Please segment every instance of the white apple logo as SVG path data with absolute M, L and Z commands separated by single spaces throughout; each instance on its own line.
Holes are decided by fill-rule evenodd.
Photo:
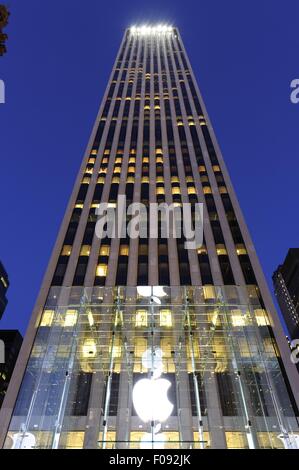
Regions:
M 152 377 L 138 380 L 133 389 L 132 396 L 133 402 L 136 412 L 142 421 L 146 423 L 158 421 L 160 423 L 166 421 L 170 416 L 173 410 L 174 406 L 168 399 L 167 392 L 171 385 L 170 381 L 166 379 L 160 378 L 163 370 L 163 366 L 162 357 L 163 353 L 160 348 L 152 348 L 145 351 L 142 356 L 142 363 L 143 367 L 152 371 Z M 142 449 L 151 448 L 164 448 L 165 435 L 158 432 L 161 428 L 161 423 L 154 427 L 153 433 L 145 433 L 141 439 L 140 446 Z
M 156 421 L 163 422 L 167 420 L 173 411 L 173 404 L 168 399 L 167 392 L 171 385 L 170 380 L 160 378 L 158 379 L 142 379 L 137 382 L 133 390 L 133 402 L 136 412 L 143 422 Z

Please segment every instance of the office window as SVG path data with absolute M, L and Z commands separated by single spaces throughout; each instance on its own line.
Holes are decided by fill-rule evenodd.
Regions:
M 80 256 L 89 256 L 90 254 L 90 245 L 82 245 L 80 253 Z
M 223 244 L 217 244 L 216 246 L 216 250 L 218 255 L 227 255 L 227 251 L 225 245 Z
M 48 310 L 44 310 L 41 321 L 40 326 L 45 327 L 50 327 L 52 324 L 54 317 L 55 312 L 54 310 L 50 310 L 46 309 Z
M 172 319 L 171 310 L 169 309 L 161 309 L 160 312 L 160 326 L 163 327 L 172 327 Z
M 135 327 L 147 327 L 147 310 L 137 310 L 136 312 L 135 323 Z
M 71 255 L 72 245 L 64 245 L 62 249 L 61 256 L 69 256 Z
M 129 254 L 129 246 L 127 245 L 120 245 L 119 255 L 120 254 L 122 256 L 128 256 Z
M 100 256 L 109 256 L 110 250 L 110 246 L 108 245 L 102 245 L 100 248 L 100 253 L 99 251 Z
M 108 268 L 106 264 L 99 264 L 96 269 L 96 276 L 99 277 L 106 277 L 107 273 L 107 268 Z
M 64 320 L 64 327 L 72 327 L 76 324 L 77 320 L 78 313 L 77 310 L 73 309 L 68 309 L 66 312 Z

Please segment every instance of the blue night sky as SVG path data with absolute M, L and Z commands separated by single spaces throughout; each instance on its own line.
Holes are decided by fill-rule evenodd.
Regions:
M 0 105 L 1 165 L 0 195 L 1 205 L 0 256 L 9 274 L 11 285 L 8 292 L 9 304 L 0 324 L 0 328 L 18 328 L 24 333 L 42 280 L 89 136 L 125 27 L 143 22 L 167 22 L 178 26 L 180 30 L 234 184 L 237 194 L 269 283 L 273 271 L 284 258 L 289 247 L 298 247 L 299 143 L 298 135 L 299 105 L 290 103 L 290 81 L 299 77 L 298 57 L 299 45 L 298 24 L 299 0 L 225 0 L 144 1 L 118 0 L 107 2 L 96 0 L 8 0 L 11 13 L 9 28 L 8 53 L 0 59 L 0 78 L 6 82 L 6 105 Z

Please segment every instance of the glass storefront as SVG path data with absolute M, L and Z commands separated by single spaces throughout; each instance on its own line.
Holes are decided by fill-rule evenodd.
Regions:
M 5 448 L 113 448 L 117 449 L 140 448 L 206 449 L 211 448 L 296 448 L 298 426 L 289 398 L 267 314 L 260 304 L 258 293 L 255 287 L 222 286 L 184 287 L 141 286 L 133 287 L 52 288 L 39 323 L 35 340 L 23 379 L 5 443 Z

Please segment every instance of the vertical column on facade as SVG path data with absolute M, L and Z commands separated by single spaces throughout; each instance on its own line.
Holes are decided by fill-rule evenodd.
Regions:
M 126 133 L 124 150 L 123 155 L 123 159 L 118 195 L 124 195 L 126 192 L 126 185 L 128 164 L 130 147 L 131 143 L 131 136 L 134 112 L 134 106 L 136 94 L 137 78 L 137 74 L 135 72 L 133 90 L 132 88 L 131 102 Z M 116 233 L 116 237 L 111 241 L 111 253 L 109 259 L 108 269 L 106 283 L 107 286 L 111 286 L 115 285 L 118 263 L 119 251 L 120 239 Z M 140 50 L 140 41 L 136 40 L 138 48 L 137 53 L 136 63 L 135 70 L 137 67 L 137 63 L 139 62 Z M 126 219 L 126 213 L 120 214 L 122 218 Z M 129 75 L 128 75 L 126 80 L 128 86 Z M 118 223 L 122 223 L 119 220 Z M 134 47 L 132 49 L 134 52 Z M 130 63 L 129 69 L 131 65 Z M 127 229 L 127 223 L 126 226 Z
M 143 38 L 139 38 L 139 41 L 142 42 L 144 54 L 143 55 L 143 62 L 142 67 L 138 63 L 138 76 L 141 68 L 142 72 L 142 81 L 139 116 L 136 156 L 136 168 L 134 188 L 133 199 L 133 203 L 140 203 L 141 197 L 141 184 L 142 174 L 143 152 L 143 136 L 144 120 L 145 86 L 145 80 L 146 62 L 148 50 L 147 43 Z M 127 285 L 130 286 L 136 286 L 138 273 L 138 258 L 139 238 L 132 238 L 130 241 L 128 266 Z
M 164 179 L 165 195 L 165 201 L 168 206 L 173 204 L 171 180 L 167 140 L 166 123 L 166 118 L 164 100 L 164 90 L 162 82 L 162 76 L 163 72 L 161 64 L 161 54 L 163 54 L 163 48 L 164 36 L 160 36 L 158 39 L 158 65 L 159 87 L 161 119 L 162 146 L 163 154 Z M 175 286 L 179 286 L 180 282 L 179 268 L 177 248 L 176 240 L 174 236 L 173 227 L 169 233 L 168 244 L 168 260 L 170 285 Z M 163 64 L 166 64 L 165 60 Z
M 155 141 L 155 125 L 154 102 L 154 59 L 155 41 L 154 36 L 150 35 L 148 37 L 150 60 L 150 123 L 149 156 L 149 204 L 148 211 L 151 204 L 156 203 L 156 164 Z M 158 265 L 158 251 L 157 238 L 153 238 L 149 232 L 148 237 L 148 281 L 149 285 L 154 286 L 159 284 Z

